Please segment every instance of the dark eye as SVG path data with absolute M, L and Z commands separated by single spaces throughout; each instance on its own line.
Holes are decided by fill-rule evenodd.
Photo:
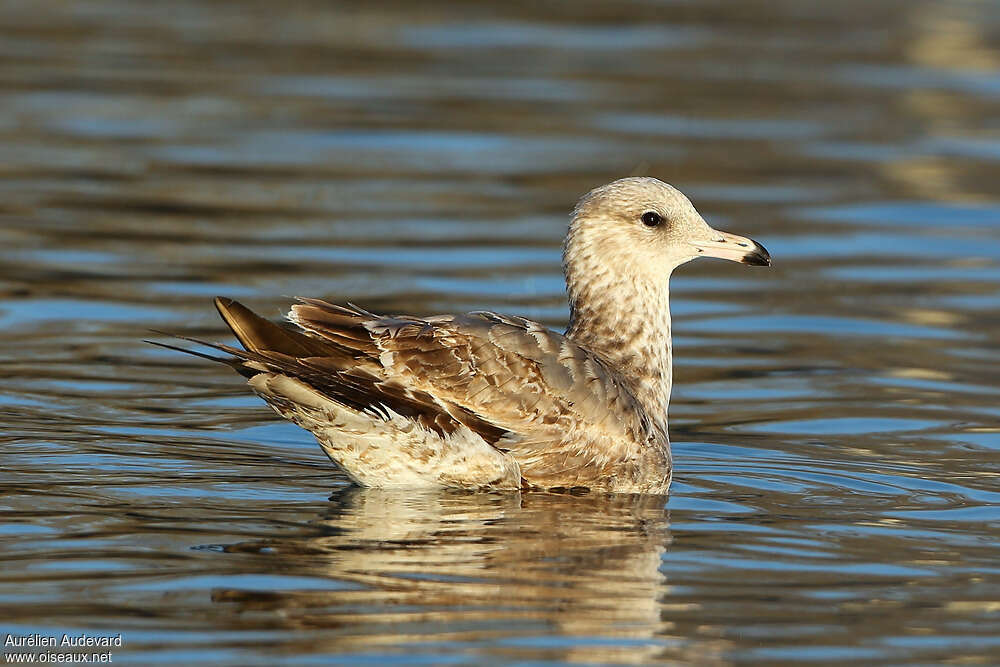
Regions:
M 648 227 L 655 227 L 659 225 L 663 222 L 663 218 L 657 213 L 653 211 L 648 211 L 642 214 L 641 219 L 642 223 Z

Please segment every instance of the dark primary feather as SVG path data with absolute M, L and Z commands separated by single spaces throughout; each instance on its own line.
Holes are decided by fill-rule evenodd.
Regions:
M 217 297 L 214 302 L 220 315 L 246 350 L 255 352 L 266 351 L 278 352 L 294 357 L 322 356 L 328 351 L 329 346 L 322 345 L 314 339 L 301 333 L 280 326 L 275 323 L 263 318 L 233 299 Z

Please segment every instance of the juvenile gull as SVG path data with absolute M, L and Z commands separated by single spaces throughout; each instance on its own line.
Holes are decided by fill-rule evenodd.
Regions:
M 768 251 L 752 240 L 710 228 L 681 191 L 653 178 L 625 178 L 592 190 L 576 204 L 562 252 L 570 306 L 570 325 L 563 335 L 527 319 L 486 312 L 426 317 L 377 315 L 352 305 L 341 306 L 314 299 L 300 299 L 288 315 L 295 329 L 269 322 L 231 299 L 216 298 L 219 312 L 245 349 L 210 343 L 233 357 L 208 357 L 232 365 L 275 411 L 314 434 L 327 455 L 357 484 L 373 487 L 431 486 L 503 490 L 583 487 L 602 492 L 667 493 L 673 470 L 666 421 L 672 374 L 668 280 L 674 268 L 702 255 L 757 265 L 770 265 Z

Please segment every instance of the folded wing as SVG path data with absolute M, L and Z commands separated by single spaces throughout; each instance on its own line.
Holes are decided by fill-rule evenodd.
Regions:
M 567 338 L 533 321 L 486 312 L 428 317 L 380 317 L 358 308 L 339 306 L 308 298 L 291 308 L 290 319 L 310 335 L 335 345 L 380 378 L 380 387 L 398 392 L 404 389 L 431 398 L 448 416 L 470 427 L 496 447 L 510 453 L 520 464 L 525 479 L 543 487 L 553 480 L 578 480 L 584 487 L 604 470 L 621 469 L 623 460 L 638 459 L 650 434 L 650 423 L 622 381 L 596 357 Z
M 305 384 L 317 393 L 358 412 L 387 418 L 394 413 L 444 437 L 466 427 L 494 448 L 515 458 L 525 482 L 534 486 L 581 486 L 614 488 L 615 482 L 600 482 L 633 468 L 639 470 L 649 449 L 650 423 L 622 380 L 593 355 L 569 339 L 529 320 L 483 312 L 422 318 L 378 316 L 363 309 L 304 298 L 288 315 L 298 330 L 267 321 L 233 300 L 218 298 L 215 305 L 245 349 L 213 345 L 237 357 L 236 369 L 248 377 L 260 372 L 285 376 Z

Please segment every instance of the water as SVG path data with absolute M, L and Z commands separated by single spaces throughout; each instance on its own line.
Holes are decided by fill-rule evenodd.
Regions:
M 575 3 L 572 14 L 539 3 L 352 6 L 99 2 L 36 2 L 3 4 L 0 49 L 0 438 L 0 633 L 123 633 L 115 663 L 346 664 L 621 663 L 996 663 L 1000 657 L 1000 119 L 1000 6 L 997 2 Z M 682 268 L 673 279 L 677 369 L 670 421 L 677 468 L 670 500 L 562 495 L 397 494 L 350 489 L 307 434 L 273 416 L 228 370 L 143 344 L 153 328 L 228 340 L 209 298 L 231 295 L 276 318 L 294 294 L 350 300 L 375 310 L 430 313 L 484 308 L 528 315 L 559 328 L 566 320 L 557 249 L 572 202 L 592 186 L 632 173 L 653 174 L 686 190 L 710 223 L 763 241 L 776 260 L 770 271 L 707 260 Z

